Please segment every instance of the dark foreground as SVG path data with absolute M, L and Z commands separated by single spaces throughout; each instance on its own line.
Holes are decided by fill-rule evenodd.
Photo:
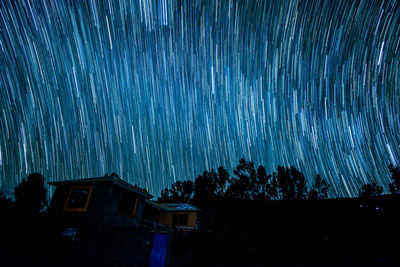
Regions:
M 400 241 L 399 198 L 386 196 L 368 200 L 352 199 L 287 202 L 272 202 L 238 201 L 206 203 L 202 207 L 212 215 L 209 229 L 203 231 L 187 233 L 175 232 L 172 247 L 171 266 L 400 266 L 399 253 Z M 1 266 L 138 266 L 131 262 L 122 260 L 117 251 L 113 251 L 110 257 L 110 249 L 119 242 L 118 238 L 109 239 L 110 244 L 97 249 L 95 256 L 86 261 L 82 260 L 86 253 L 85 249 L 75 250 L 80 241 L 71 242 L 60 239 L 56 220 L 50 216 L 42 216 L 34 219 L 21 216 L 13 218 L 3 218 L 1 229 Z M 113 262 L 112 258 L 120 260 Z

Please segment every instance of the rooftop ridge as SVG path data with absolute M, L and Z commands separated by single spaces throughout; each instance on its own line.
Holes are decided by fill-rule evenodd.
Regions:
M 153 196 L 147 192 L 148 191 L 135 185 L 133 185 L 122 179 L 117 175 L 106 175 L 102 177 L 85 178 L 77 179 L 66 180 L 62 181 L 58 181 L 48 182 L 49 185 L 53 185 L 55 186 L 63 184 L 84 183 L 106 182 L 112 182 L 128 189 L 129 189 L 133 190 L 142 195 L 149 198 L 152 198 Z

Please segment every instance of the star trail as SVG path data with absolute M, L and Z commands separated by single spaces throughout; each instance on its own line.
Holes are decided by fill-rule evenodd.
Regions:
M 329 197 L 345 197 L 356 196 L 363 183 L 376 182 L 386 190 L 390 178 L 387 165 L 400 163 L 400 1 L 177 1 L 163 0 L 97 1 L 4 0 L 0 5 L 0 187 L 9 191 L 31 172 L 40 172 L 49 180 L 95 177 L 114 172 L 127 181 L 145 188 L 155 195 L 175 181 L 193 179 L 204 171 L 221 165 L 231 172 L 242 156 L 272 172 L 280 165 L 293 165 L 305 174 L 309 182 L 317 174 L 321 174 L 331 186 Z

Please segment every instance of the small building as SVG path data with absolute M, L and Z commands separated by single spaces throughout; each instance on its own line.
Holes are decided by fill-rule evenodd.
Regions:
M 168 266 L 171 251 L 173 230 L 169 228 L 161 228 L 147 223 L 143 220 L 144 202 L 152 197 L 148 192 L 124 181 L 116 175 L 108 175 L 103 177 L 53 182 L 48 183 L 56 187 L 49 209 L 49 213 L 60 222 L 62 229 L 60 235 L 63 239 L 67 239 L 70 245 L 67 251 L 73 251 L 72 255 L 67 255 L 75 259 L 70 259 L 72 264 L 79 260 L 78 265 L 88 264 L 93 265 L 99 263 L 103 265 L 134 266 Z
M 173 227 L 178 230 L 186 231 L 197 230 L 199 225 L 199 217 L 201 211 L 195 206 L 191 204 L 187 203 L 157 203 L 150 201 L 146 201 L 146 210 L 145 217 L 147 220 L 154 221 L 161 225 L 164 225 L 169 227 Z
M 50 206 L 51 212 L 62 213 L 63 221 L 72 225 L 78 224 L 82 227 L 85 225 L 101 225 L 105 224 L 117 226 L 126 226 L 138 228 L 142 219 L 145 200 L 153 197 L 144 190 L 125 182 L 116 175 L 108 176 L 95 178 L 50 182 L 49 184 L 56 187 Z

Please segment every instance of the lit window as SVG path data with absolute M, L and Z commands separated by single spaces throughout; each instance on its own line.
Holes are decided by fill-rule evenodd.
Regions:
M 87 211 L 87 209 L 93 189 L 93 186 L 74 186 L 76 187 L 71 187 L 69 190 L 68 196 L 64 206 L 64 211 L 85 212 Z

